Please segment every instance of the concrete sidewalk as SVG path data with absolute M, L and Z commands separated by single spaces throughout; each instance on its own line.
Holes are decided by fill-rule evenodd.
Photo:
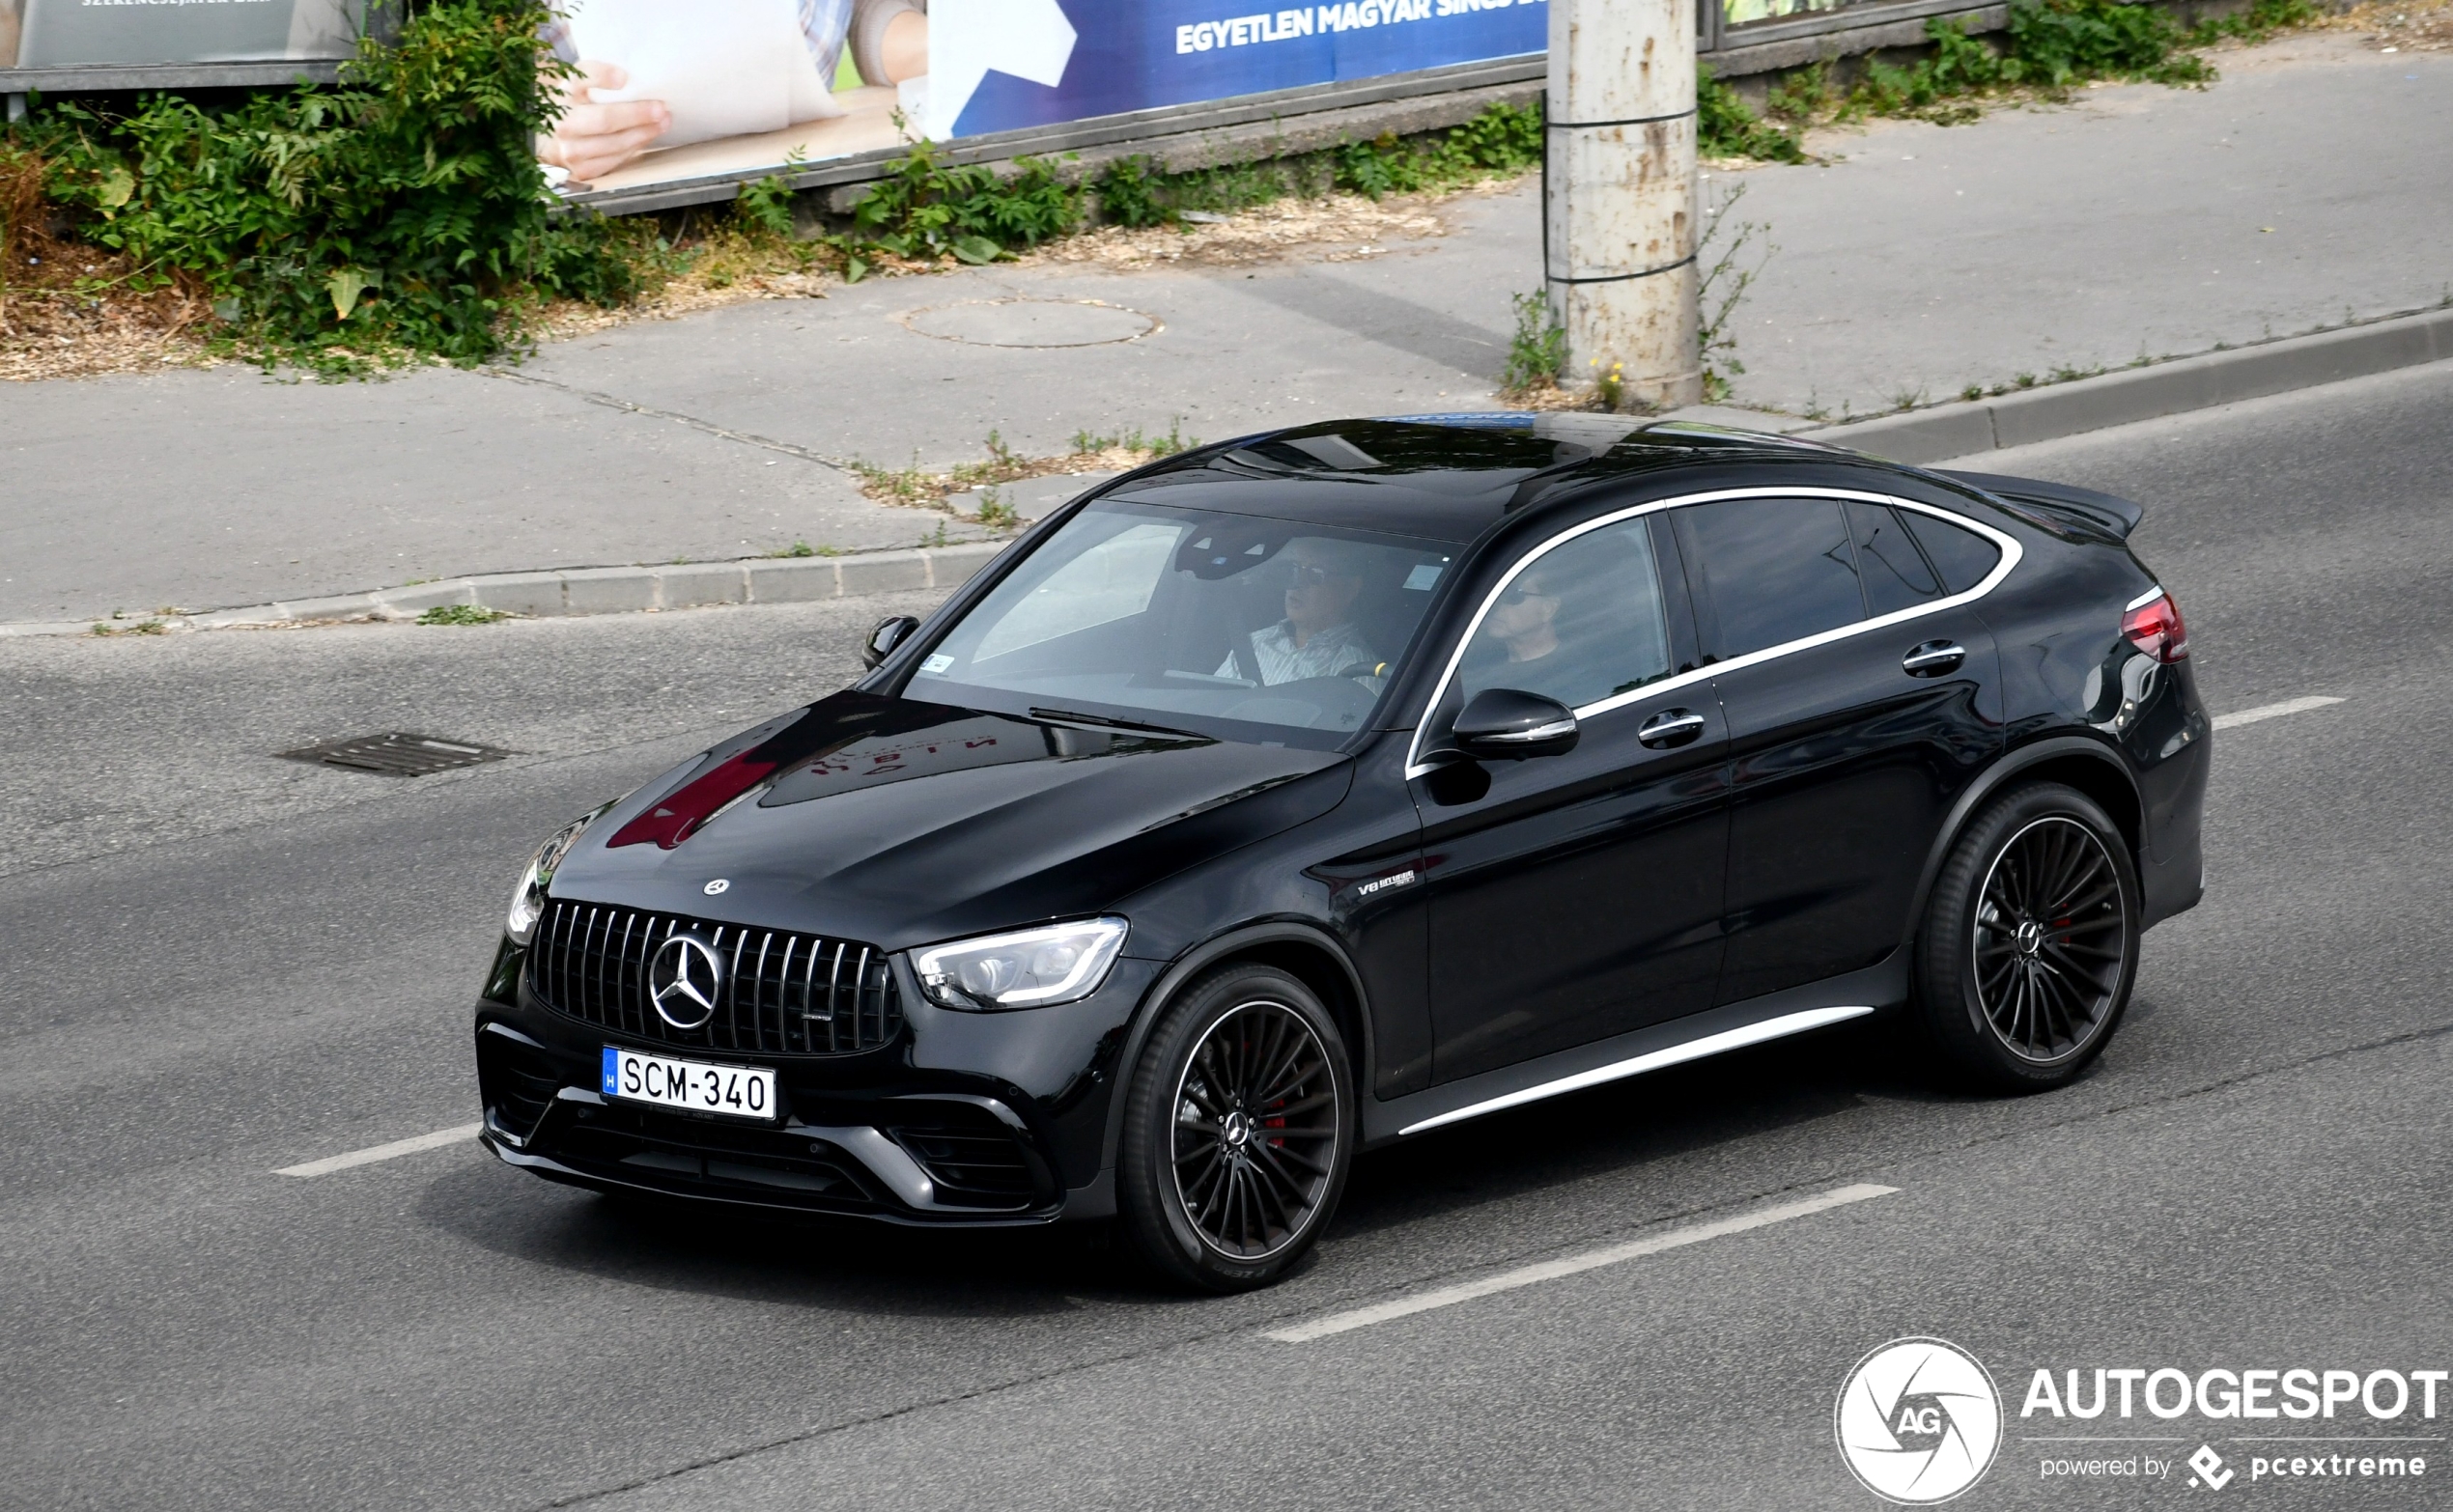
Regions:
M 468 574 L 756 556 L 803 542 L 850 551 L 913 546 L 945 518 L 862 499 L 843 461 L 942 465 L 975 457 L 991 429 L 1024 455 L 1063 454 L 1076 432 L 1183 431 L 1203 438 L 1338 414 L 1489 407 L 1508 347 L 1510 295 L 1539 283 L 1537 199 L 1531 183 L 1445 205 L 1449 235 L 1266 266 L 1119 272 L 1078 266 L 1000 266 L 837 289 L 826 299 L 748 304 L 681 321 L 642 322 L 553 347 L 511 376 L 442 371 L 362 386 L 279 383 L 238 370 L 8 386 L 0 397 L 0 622 L 304 600 Z M 1713 176 L 1710 192 L 1748 191 L 1734 218 L 1763 222 L 1779 250 L 1737 316 L 1740 403 L 1838 417 L 2053 373 L 2186 353 L 2429 305 L 2453 295 L 2453 56 L 2377 53 L 2330 33 L 2219 55 L 2225 81 L 2203 93 L 2132 86 L 2088 92 L 2071 107 L 2000 113 L 1968 127 L 1892 123 L 1818 143 L 1829 164 Z

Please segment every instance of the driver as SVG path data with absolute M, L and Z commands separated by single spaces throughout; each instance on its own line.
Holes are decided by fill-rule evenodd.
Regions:
M 1375 673 L 1381 661 L 1350 618 L 1365 584 L 1350 546 L 1324 538 L 1297 538 L 1282 551 L 1278 564 L 1285 575 L 1284 619 L 1249 635 L 1249 647 L 1264 686 L 1350 672 L 1361 676 Z M 1237 664 L 1240 658 L 1231 654 L 1217 671 L 1220 676 L 1250 676 L 1250 670 Z

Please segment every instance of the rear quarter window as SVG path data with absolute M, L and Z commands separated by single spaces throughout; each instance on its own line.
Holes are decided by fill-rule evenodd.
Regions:
M 1939 574 L 1947 591 L 1954 595 L 1969 591 L 1992 572 L 2000 560 L 2001 550 L 1994 543 L 1972 530 L 1944 521 L 1937 517 L 1913 510 L 1902 510 L 1901 514 Z

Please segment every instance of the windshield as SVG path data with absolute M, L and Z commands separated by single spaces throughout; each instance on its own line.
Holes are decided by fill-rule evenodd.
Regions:
M 1294 521 L 1102 499 L 1068 520 L 947 632 L 914 676 L 912 696 L 1020 714 L 1069 714 L 1141 722 L 1231 739 L 1334 748 L 1366 725 L 1455 548 L 1402 537 L 1335 530 Z

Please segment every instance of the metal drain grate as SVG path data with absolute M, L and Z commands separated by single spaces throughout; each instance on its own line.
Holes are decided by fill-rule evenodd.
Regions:
M 514 753 L 489 746 L 401 732 L 393 732 L 321 742 L 277 754 L 283 758 L 393 776 L 418 776 L 502 759 Z

